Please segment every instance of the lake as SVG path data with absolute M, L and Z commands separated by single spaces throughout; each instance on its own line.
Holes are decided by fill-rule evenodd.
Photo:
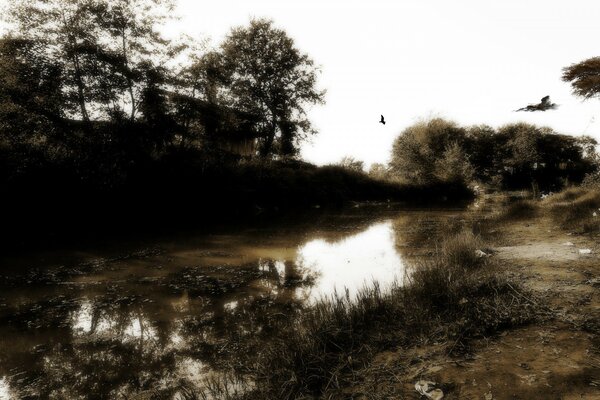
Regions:
M 442 232 L 448 225 L 464 218 L 469 211 L 457 209 L 411 210 L 388 204 L 358 206 L 333 212 L 318 210 L 240 226 L 214 227 L 207 231 L 122 239 L 2 258 L 0 272 L 0 399 L 27 398 L 103 399 L 140 398 L 154 390 L 173 398 L 183 398 L 177 387 L 201 387 L 211 375 L 236 368 L 249 340 L 269 340 L 269 334 L 278 324 L 300 313 L 320 298 L 347 292 L 351 296 L 363 286 L 376 280 L 382 285 L 404 279 L 407 268 L 431 254 L 440 241 Z

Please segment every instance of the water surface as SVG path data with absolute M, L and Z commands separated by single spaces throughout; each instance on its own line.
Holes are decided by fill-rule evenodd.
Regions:
M 360 207 L 335 213 L 315 213 L 247 226 L 216 228 L 210 233 L 188 233 L 159 238 L 137 238 L 1 259 L 0 275 L 0 399 L 25 398 L 105 399 L 130 398 L 154 391 L 165 397 L 178 398 L 178 387 L 203 386 L 207 377 L 236 367 L 236 358 L 249 348 L 243 344 L 250 340 L 267 340 L 279 323 L 293 317 L 319 298 L 348 290 L 352 294 L 366 283 L 376 280 L 383 284 L 403 279 L 407 265 L 429 254 L 439 242 L 439 233 L 451 222 L 463 218 L 464 210 L 404 210 L 385 205 Z

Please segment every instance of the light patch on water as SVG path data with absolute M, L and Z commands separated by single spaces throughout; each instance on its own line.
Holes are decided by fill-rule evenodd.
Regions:
M 260 272 L 270 272 L 271 270 L 270 264 L 271 262 L 277 274 L 280 285 L 284 283 L 286 275 L 286 267 L 284 261 L 280 260 L 273 260 L 269 259 L 267 260 L 263 259 L 259 259 L 258 263 Z
M 10 387 L 6 378 L 7 377 L 2 377 L 0 380 L 0 400 L 12 400 L 13 398 L 11 394 L 11 392 Z
M 224 304 L 224 308 L 225 310 L 230 312 L 234 310 L 238 307 L 238 302 L 239 301 L 235 300 Z
M 131 320 L 129 324 L 124 331 L 124 335 L 134 339 L 151 340 L 157 340 L 158 336 L 155 328 L 150 325 L 150 322 L 147 318 L 138 317 Z
M 285 264 L 283 261 L 277 260 L 279 261 L 275 261 L 275 268 L 279 277 L 279 281 L 282 285 L 284 283 L 286 276 L 286 272 L 285 274 L 286 269 Z
M 343 293 L 345 289 L 349 290 L 351 296 L 355 295 L 358 289 L 375 281 L 385 286 L 397 279 L 401 281 L 404 275 L 405 267 L 401 257 L 395 248 L 392 221 L 376 224 L 358 234 L 333 243 L 329 243 L 321 238 L 308 242 L 299 248 L 296 264 L 318 273 L 318 278 L 310 291 L 310 296 L 312 300 L 335 293 L 333 292 Z
M 260 278 L 262 279 L 258 279 L 252 283 L 253 286 L 258 288 L 271 294 L 272 295 L 276 295 L 280 292 L 279 291 L 278 285 L 271 280 L 270 279 Z
M 170 344 L 172 348 L 179 349 L 184 348 L 186 344 L 186 340 L 185 339 L 178 331 L 175 330 L 171 333 L 170 338 Z
M 90 301 L 86 300 L 82 302 L 79 310 L 74 314 L 72 328 L 75 334 L 79 334 L 79 335 L 91 333 L 93 327 L 95 333 L 110 331 L 111 325 L 109 321 L 102 317 L 97 320 L 95 328 L 93 325 L 93 305 Z
M 75 313 L 74 317 L 73 330 L 77 333 L 86 333 L 90 332 L 92 325 L 92 306 L 91 302 L 86 300 L 81 305 L 80 309 Z
M 200 386 L 203 379 L 206 374 L 206 366 L 202 361 L 188 357 L 183 357 L 177 361 L 177 372 L 176 376 L 180 377 L 187 380 L 191 382 L 196 386 Z
M 123 342 L 133 339 L 152 340 L 157 340 L 157 333 L 155 328 L 151 326 L 151 322 L 146 318 L 136 315 L 131 317 L 123 330 L 116 329 L 117 323 L 116 316 L 104 315 L 98 317 L 95 327 L 93 325 L 94 312 L 92 303 L 87 300 L 82 302 L 79 310 L 74 313 L 72 328 L 74 333 L 78 335 L 94 334 L 101 336 L 119 336 Z

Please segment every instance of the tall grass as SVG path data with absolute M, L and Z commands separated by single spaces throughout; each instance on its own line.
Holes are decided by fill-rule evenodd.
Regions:
M 555 222 L 559 224 L 562 228 L 575 230 L 584 233 L 600 232 L 600 190 L 596 189 L 572 188 L 548 198 L 543 202 L 543 208 L 551 217 Z
M 530 200 L 517 200 L 507 205 L 497 217 L 495 221 L 501 222 L 519 220 L 529 219 L 535 217 L 538 209 L 534 201 Z
M 384 290 L 377 282 L 364 288 L 353 299 L 348 292 L 323 299 L 299 318 L 280 330 L 278 337 L 264 346 L 254 365 L 255 398 L 270 398 L 291 399 L 306 396 L 318 396 L 349 384 L 353 371 L 363 366 L 374 352 L 390 348 L 407 347 L 431 341 L 446 341 L 449 352 L 461 351 L 471 338 L 494 333 L 501 329 L 526 323 L 535 317 L 535 304 L 515 284 L 499 273 L 498 267 L 488 259 L 476 257 L 475 252 L 482 244 L 479 238 L 469 232 L 462 232 L 445 240 L 436 255 L 430 261 L 414 266 L 402 285 L 397 283 Z

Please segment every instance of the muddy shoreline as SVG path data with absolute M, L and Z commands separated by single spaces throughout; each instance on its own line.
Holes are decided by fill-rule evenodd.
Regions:
M 450 343 L 425 343 L 376 354 L 362 371 L 357 371 L 355 375 L 360 377 L 354 386 L 342 391 L 353 398 L 382 399 L 391 396 L 412 399 L 423 398 L 415 390 L 415 382 L 422 380 L 434 382 L 444 390 L 444 399 L 600 399 L 600 236 L 573 232 L 560 226 L 547 215 L 534 214 L 528 217 L 505 222 L 483 232 L 490 238 L 492 257 L 506 268 L 506 272 L 533 292 L 544 316 L 534 323 L 471 341 L 469 353 L 449 356 Z

